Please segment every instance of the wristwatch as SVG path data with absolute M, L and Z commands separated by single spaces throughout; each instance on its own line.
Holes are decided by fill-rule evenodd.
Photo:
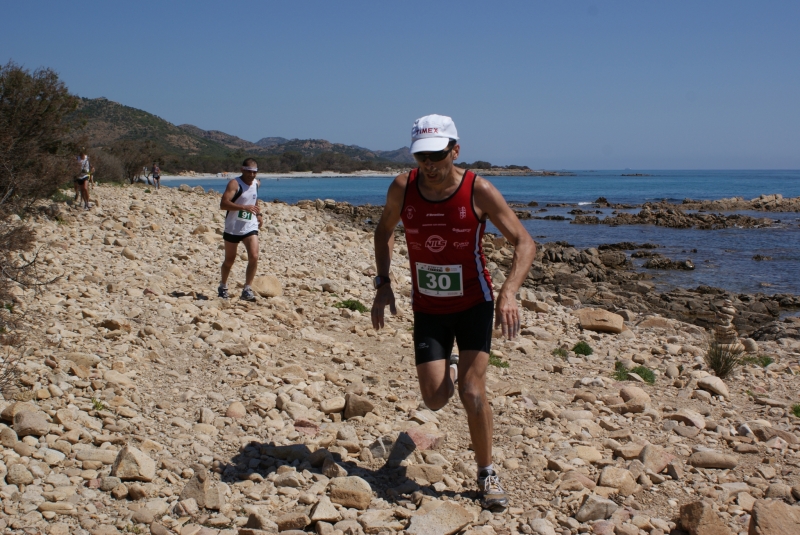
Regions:
M 378 289 L 387 284 L 391 284 L 390 278 L 378 275 L 373 280 L 373 285 L 375 289 Z

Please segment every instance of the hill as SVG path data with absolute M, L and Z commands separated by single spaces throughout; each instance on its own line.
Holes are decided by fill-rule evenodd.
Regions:
M 230 150 L 219 142 L 204 138 L 176 126 L 151 113 L 102 98 L 92 99 L 82 98 L 78 108 L 70 119 L 78 128 L 77 133 L 86 137 L 91 148 L 112 147 L 122 141 L 151 141 L 159 152 L 166 154 L 187 155 L 202 155 L 208 157 L 222 157 Z

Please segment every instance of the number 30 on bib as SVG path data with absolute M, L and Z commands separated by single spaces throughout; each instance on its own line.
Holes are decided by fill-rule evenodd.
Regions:
M 416 270 L 418 289 L 421 294 L 437 297 L 463 296 L 462 265 L 437 265 L 417 263 Z

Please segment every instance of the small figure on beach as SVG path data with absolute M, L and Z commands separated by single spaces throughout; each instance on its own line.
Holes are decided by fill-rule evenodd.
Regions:
M 259 184 L 256 178 L 258 169 L 256 160 L 249 158 L 242 163 L 242 175 L 230 181 L 226 187 L 220 202 L 220 209 L 227 211 L 223 236 L 225 256 L 221 269 L 221 278 L 217 296 L 224 299 L 229 299 L 227 281 L 235 260 L 239 242 L 245 246 L 248 258 L 245 283 L 240 299 L 247 301 L 256 301 L 255 294 L 251 286 L 257 270 L 259 245 L 258 234 L 263 221 L 258 202 L 258 190 Z
M 87 183 L 90 177 L 91 169 L 92 169 L 86 151 L 81 151 L 78 158 L 78 162 L 80 169 L 74 181 L 75 193 L 75 200 L 77 203 L 79 195 L 84 203 L 84 210 L 90 210 L 88 188 Z
M 374 235 L 377 275 L 373 284 L 376 290 L 372 311 L 372 322 L 376 331 L 384 326 L 384 309 L 388 305 L 392 314 L 397 313 L 390 275 L 395 226 L 402 220 L 405 228 L 412 279 L 413 334 L 417 375 L 423 399 L 428 408 L 435 411 L 444 407 L 457 389 L 464 408 L 477 463 L 478 483 L 482 506 L 487 509 L 507 507 L 508 499 L 492 461 L 493 415 L 486 394 L 486 375 L 490 351 L 494 317 L 508 339 L 514 338 L 520 330 L 520 315 L 515 295 L 525 279 L 535 257 L 535 243 L 494 185 L 470 171 L 454 166 L 460 150 L 456 128 L 450 116 L 430 115 L 417 119 L 412 129 L 411 151 L 419 167 L 396 177 L 388 190 L 387 200 Z M 488 218 L 516 248 L 508 276 L 494 301 L 492 283 L 482 247 L 482 239 Z M 455 341 L 458 345 L 458 355 L 451 355 Z
M 153 180 L 153 185 L 155 185 L 157 190 L 160 189 L 160 168 L 157 162 L 153 162 L 151 172 Z M 149 185 L 149 178 L 148 183 Z

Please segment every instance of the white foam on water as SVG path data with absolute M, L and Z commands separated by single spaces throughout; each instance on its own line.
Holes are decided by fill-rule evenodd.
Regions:
M 592 202 L 578 202 L 577 204 L 580 206 L 586 205 L 593 204 Z

